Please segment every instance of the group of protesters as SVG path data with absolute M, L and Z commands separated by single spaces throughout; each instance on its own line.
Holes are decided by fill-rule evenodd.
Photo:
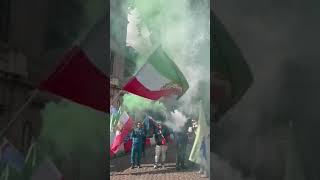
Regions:
M 146 129 L 141 122 L 137 122 L 136 129 L 135 127 L 131 133 L 132 144 L 131 155 L 131 168 L 140 168 L 141 166 L 141 154 L 144 158 L 145 156 L 145 147 L 147 134 L 147 130 Z M 163 167 L 164 167 L 164 163 L 166 159 L 167 150 L 168 146 L 168 136 L 170 133 L 168 129 L 163 127 L 161 123 L 157 123 L 157 125 L 155 128 L 153 133 L 154 135 L 156 147 L 155 148 L 155 161 L 154 168 Z M 161 160 L 160 162 L 160 158 L 161 156 Z
M 191 120 L 192 124 L 188 123 L 183 127 L 174 133 L 175 140 L 174 142 L 177 148 L 176 153 L 176 170 L 178 171 L 187 169 L 186 163 L 187 151 L 187 147 L 191 142 L 195 135 L 194 133 L 197 127 L 197 123 L 195 120 Z M 155 156 L 154 167 L 155 169 L 160 168 L 165 168 L 166 156 L 167 158 L 168 141 L 170 136 L 170 132 L 169 128 L 165 126 L 162 123 L 158 122 L 155 125 L 153 133 L 153 137 L 155 141 L 155 151 L 154 158 Z M 137 122 L 136 127 L 132 130 L 131 135 L 132 143 L 131 156 L 130 161 L 132 169 L 137 168 L 141 168 L 141 153 L 145 158 L 145 146 L 147 134 L 148 132 L 144 126 L 141 122 Z M 201 167 L 200 168 L 201 177 L 208 177 L 208 173 Z

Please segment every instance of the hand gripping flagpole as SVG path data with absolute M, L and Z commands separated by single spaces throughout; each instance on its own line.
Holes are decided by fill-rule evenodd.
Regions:
M 0 139 L 2 139 L 5 135 L 6 133 L 12 125 L 16 122 L 23 111 L 32 101 L 37 94 L 38 94 L 39 90 L 37 89 L 35 89 L 32 93 L 30 97 L 27 100 L 14 115 L 12 119 L 9 122 L 6 127 L 2 129 L 0 135 Z

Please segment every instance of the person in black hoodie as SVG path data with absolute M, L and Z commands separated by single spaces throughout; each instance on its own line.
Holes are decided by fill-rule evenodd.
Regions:
M 158 123 L 156 128 L 154 132 L 154 136 L 156 145 L 155 150 L 155 161 L 154 168 L 158 168 L 160 164 L 159 165 L 160 155 L 161 157 L 161 167 L 164 168 L 164 163 L 166 159 L 166 154 L 168 146 L 168 142 L 167 138 L 168 134 L 169 133 L 167 128 L 163 128 L 161 123 Z

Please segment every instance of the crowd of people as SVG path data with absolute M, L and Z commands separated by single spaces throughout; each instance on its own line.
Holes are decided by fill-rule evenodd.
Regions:
M 178 131 L 174 132 L 174 142 L 176 146 L 176 170 L 178 171 L 187 169 L 186 163 L 188 154 L 187 149 L 188 144 L 190 145 L 194 139 L 195 135 L 194 133 L 197 127 L 197 122 L 194 120 L 192 120 L 191 123 L 186 123 L 186 125 Z M 160 168 L 164 168 L 166 160 L 168 147 L 168 139 L 170 136 L 170 132 L 169 128 L 158 122 L 155 126 L 155 128 L 153 131 L 153 137 L 155 141 L 154 162 L 154 168 L 156 169 Z M 145 157 L 145 148 L 147 133 L 146 129 L 141 122 L 137 122 L 136 127 L 132 130 L 131 135 L 132 143 L 131 156 L 130 161 L 132 169 L 137 168 L 141 168 L 141 155 Z M 208 173 L 206 169 L 202 166 L 200 166 L 200 171 L 201 177 L 208 177 Z

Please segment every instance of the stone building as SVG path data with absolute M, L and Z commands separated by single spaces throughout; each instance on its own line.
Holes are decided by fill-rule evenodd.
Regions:
M 128 80 L 132 75 L 134 73 L 135 67 L 134 59 L 137 57 L 137 54 L 132 47 L 127 46 L 126 41 L 127 36 L 128 14 L 128 9 L 128 5 L 126 1 L 110 1 L 110 31 L 111 29 L 110 36 L 110 69 L 111 67 L 110 76 L 110 100 L 113 106 L 118 107 L 122 102 L 122 96 L 126 93 L 120 92 L 121 88 Z

